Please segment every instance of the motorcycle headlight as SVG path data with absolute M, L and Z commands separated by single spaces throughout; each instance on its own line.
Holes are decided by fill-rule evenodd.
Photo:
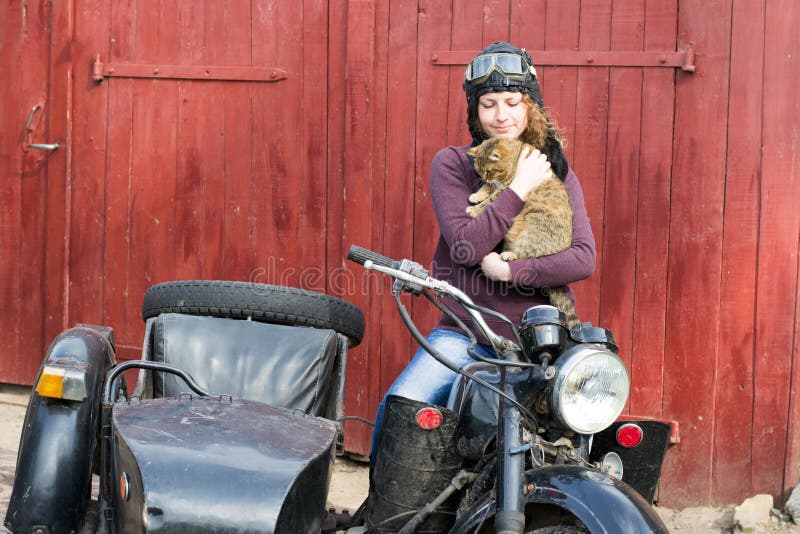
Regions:
M 629 395 L 630 382 L 626 367 L 619 357 L 599 346 L 587 345 L 578 345 L 565 352 L 554 364 L 557 370 L 553 387 L 551 403 L 555 416 L 563 423 L 575 432 L 583 434 L 593 434 L 606 428 L 614 422 L 622 411 Z

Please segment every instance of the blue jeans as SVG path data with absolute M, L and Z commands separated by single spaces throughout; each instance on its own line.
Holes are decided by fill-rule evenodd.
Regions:
M 371 457 L 373 460 L 379 436 L 386 397 L 395 395 L 442 406 L 446 405 L 457 374 L 437 361 L 421 347 L 410 363 L 401 373 L 390 387 L 378 407 L 373 434 Z M 436 328 L 425 338 L 433 348 L 448 358 L 450 362 L 460 368 L 474 361 L 466 351 L 471 341 L 466 335 L 453 331 Z M 477 344 L 474 351 L 484 358 L 497 358 L 493 350 L 489 345 Z

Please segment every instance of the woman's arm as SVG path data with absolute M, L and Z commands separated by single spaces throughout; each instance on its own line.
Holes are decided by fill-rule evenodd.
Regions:
M 573 236 L 571 246 L 566 250 L 550 255 L 537 258 L 515 260 L 508 263 L 511 273 L 511 282 L 513 286 L 534 287 L 558 287 L 587 278 L 594 272 L 596 256 L 595 243 L 584 201 L 583 192 L 576 176 L 571 169 L 563 181 L 571 199 L 573 214 Z
M 434 209 L 442 236 L 450 249 L 452 258 L 456 263 L 468 266 L 476 265 L 501 242 L 509 228 L 513 219 L 523 207 L 523 202 L 516 193 L 508 189 L 502 192 L 477 218 L 473 218 L 465 211 L 470 204 L 468 198 L 473 192 L 477 179 L 464 149 L 449 146 L 437 153 L 432 162 L 430 177 L 430 191 Z

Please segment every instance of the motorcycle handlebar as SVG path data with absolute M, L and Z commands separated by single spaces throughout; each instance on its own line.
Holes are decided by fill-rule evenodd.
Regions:
M 351 245 L 347 255 L 347 259 L 356 263 L 363 265 L 368 260 L 373 262 L 374 264 L 392 268 L 396 268 L 399 263 L 387 257 L 375 252 L 356 245 Z
M 507 350 L 520 350 L 519 346 L 497 334 L 489 327 L 469 296 L 459 289 L 445 281 L 441 281 L 428 276 L 428 272 L 422 269 L 422 274 L 411 268 L 406 269 L 407 260 L 398 262 L 380 254 L 352 244 L 346 257 L 350 260 L 393 277 L 399 282 L 405 282 L 408 287 L 417 288 L 424 287 L 449 296 L 462 305 L 476 325 L 493 346 L 503 352 Z M 371 261 L 373 265 L 366 266 L 366 261 Z

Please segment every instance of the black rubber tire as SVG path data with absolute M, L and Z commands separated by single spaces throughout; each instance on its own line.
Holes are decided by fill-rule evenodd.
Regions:
M 260 322 L 331 329 L 347 337 L 352 347 L 361 343 L 364 332 L 364 314 L 357 306 L 336 297 L 295 288 L 247 282 L 191 280 L 160 283 L 151 287 L 145 292 L 142 309 L 142 316 L 146 320 L 164 313 L 172 313 L 240 319 L 250 319 Z
M 588 534 L 589 531 L 583 527 L 579 526 L 571 525 L 564 525 L 562 526 L 552 526 L 534 529 L 530 534 Z

